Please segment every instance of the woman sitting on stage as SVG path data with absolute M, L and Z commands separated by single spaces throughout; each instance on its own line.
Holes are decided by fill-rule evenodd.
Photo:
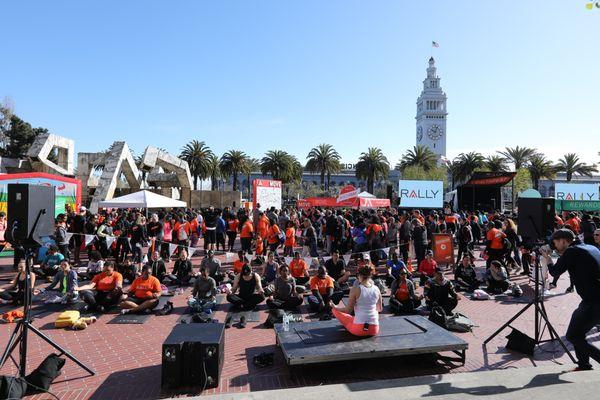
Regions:
M 378 313 L 382 310 L 382 297 L 380 291 L 371 278 L 373 272 L 369 264 L 358 269 L 358 275 L 359 285 L 353 287 L 350 291 L 348 304 L 347 306 L 338 308 L 332 302 L 330 303 L 334 315 L 350 333 L 356 336 L 373 336 L 378 334 L 379 330 L 379 317 Z M 350 315 L 354 311 L 354 316 Z

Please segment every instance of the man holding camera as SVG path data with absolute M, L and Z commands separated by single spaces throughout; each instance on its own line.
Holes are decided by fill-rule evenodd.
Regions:
M 576 241 L 575 233 L 568 229 L 559 229 L 553 233 L 552 240 L 559 257 L 555 264 L 553 264 L 548 251 L 543 251 L 542 255 L 547 262 L 550 274 L 557 277 L 568 271 L 578 293 L 582 300 L 577 309 L 573 312 L 566 336 L 569 341 L 573 344 L 578 361 L 578 370 L 591 370 L 592 366 L 589 361 L 590 357 L 600 364 L 600 349 L 589 343 L 586 339 L 587 332 L 600 323 L 600 251 L 597 247 Z

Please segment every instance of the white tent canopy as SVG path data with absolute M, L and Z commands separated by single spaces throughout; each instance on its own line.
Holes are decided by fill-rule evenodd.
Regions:
M 376 198 L 376 196 L 366 191 L 364 191 L 357 195 L 359 196 L 356 197 L 363 198 Z
M 167 208 L 186 207 L 187 203 L 183 201 L 177 200 L 145 190 L 133 193 L 108 200 L 99 202 L 99 208 Z

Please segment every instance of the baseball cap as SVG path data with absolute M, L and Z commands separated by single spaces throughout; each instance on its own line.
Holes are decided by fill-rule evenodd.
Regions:
M 87 208 L 85 206 L 81 206 L 80 208 L 80 212 L 87 211 Z
M 427 250 L 426 253 L 426 255 L 433 256 L 433 251 L 431 250 Z

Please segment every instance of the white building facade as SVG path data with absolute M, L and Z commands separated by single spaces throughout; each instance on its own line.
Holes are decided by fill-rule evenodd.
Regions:
M 435 61 L 432 56 L 429 60 L 429 65 L 427 69 L 427 76 L 423 83 L 423 89 L 417 100 L 416 131 L 416 144 L 427 147 L 434 153 L 441 157 L 446 157 L 446 145 L 447 133 L 446 129 L 447 111 L 446 104 L 447 98 L 440 85 L 440 80 L 436 72 Z

